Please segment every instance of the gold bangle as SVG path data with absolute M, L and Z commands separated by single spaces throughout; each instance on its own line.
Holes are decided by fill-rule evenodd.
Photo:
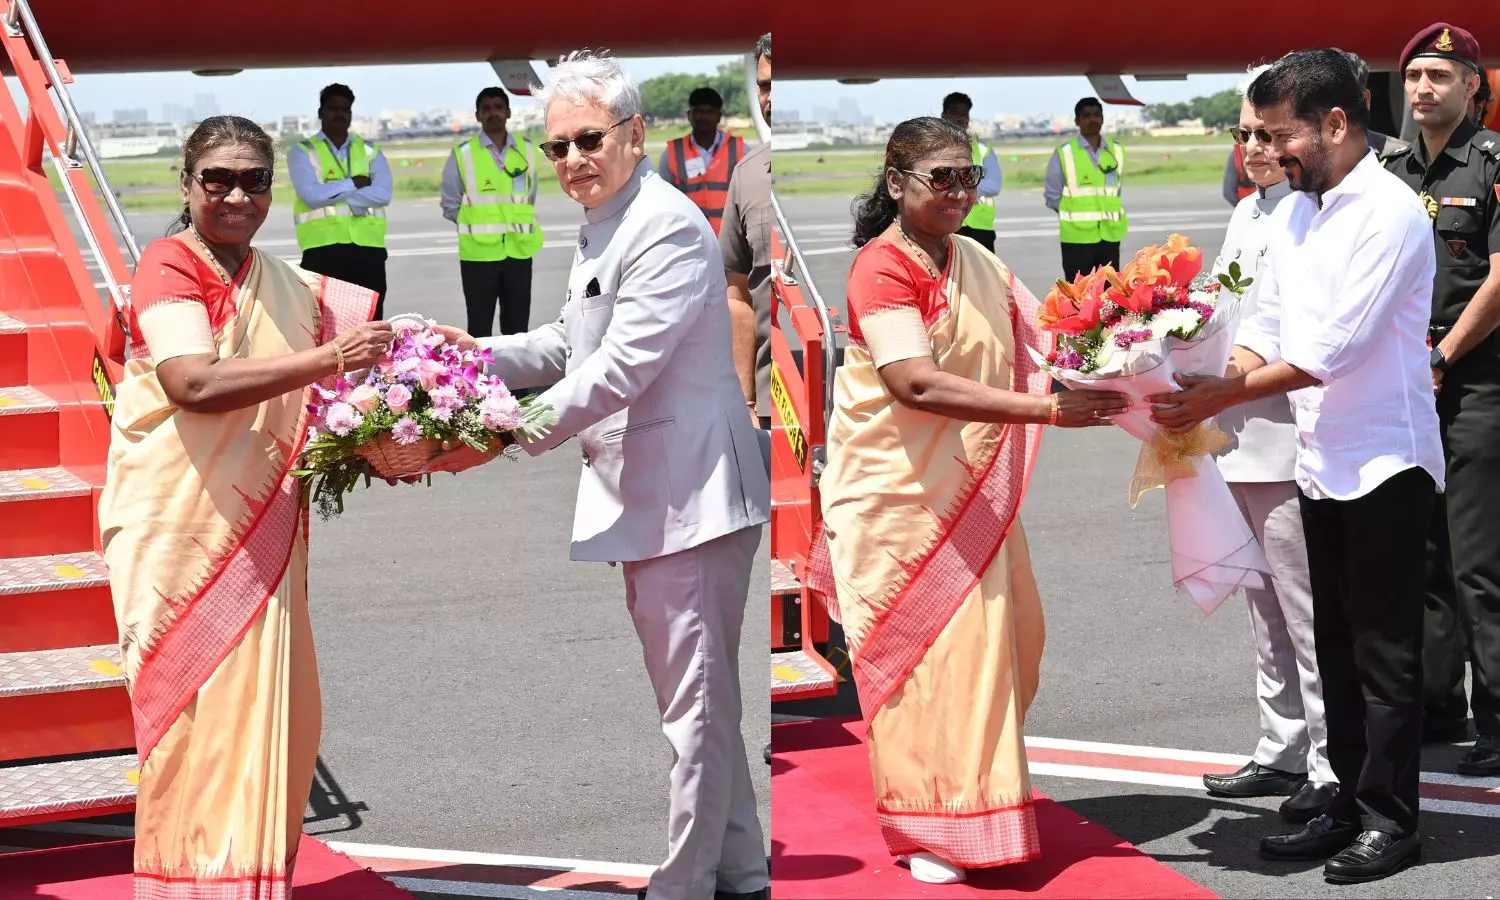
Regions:
M 344 374 L 345 370 L 345 361 L 342 349 L 337 341 L 333 341 L 331 345 L 335 355 L 336 363 L 336 367 L 335 376 L 340 376 Z
M 1060 411 L 1060 401 L 1057 393 L 1050 394 L 1050 411 L 1048 424 L 1054 426 L 1058 423 Z

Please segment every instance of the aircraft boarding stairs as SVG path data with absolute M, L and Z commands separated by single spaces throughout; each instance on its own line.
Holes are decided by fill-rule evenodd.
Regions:
M 827 657 L 831 622 L 821 602 L 804 585 L 802 579 L 821 517 L 818 481 L 823 468 L 825 436 L 832 405 L 832 377 L 840 359 L 834 341 L 843 328 L 833 324 L 834 315 L 811 281 L 806 263 L 778 199 L 771 195 L 777 226 L 772 233 L 772 371 L 771 656 L 771 702 L 808 699 L 836 694 L 843 677 Z
M 120 244 L 133 262 L 139 255 L 64 85 L 72 81 L 63 62 L 52 59 L 25 0 L 0 0 L 0 37 L 9 71 L 23 88 L 27 111 L 21 115 L 7 80 L 0 97 L 0 314 L 0 827 L 129 811 L 134 807 L 137 757 L 106 568 L 98 551 L 97 500 L 104 476 L 113 386 L 121 378 L 125 334 L 116 314 L 131 274 Z M 90 247 L 100 274 L 90 273 L 73 222 Z M 63 200 L 46 174 L 49 163 L 59 178 Z

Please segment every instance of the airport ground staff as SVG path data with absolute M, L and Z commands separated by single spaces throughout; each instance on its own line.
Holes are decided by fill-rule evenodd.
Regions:
M 1075 104 L 1075 119 L 1080 135 L 1060 146 L 1050 159 L 1044 186 L 1044 203 L 1058 214 L 1064 276 L 1070 280 L 1101 265 L 1120 266 L 1120 244 L 1128 229 L 1128 221 L 1122 206 L 1121 187 L 1126 151 L 1116 142 L 1102 137 L 1103 109 L 1099 99 L 1088 97 Z
M 1002 189 L 1002 171 L 992 147 L 970 135 L 973 165 L 982 166 L 984 173 L 977 187 L 978 198 L 958 233 L 973 238 L 993 253 L 995 249 L 996 198 Z M 970 126 L 970 116 L 972 101 L 966 94 L 955 92 L 946 96 L 943 101 L 942 117 L 967 131 Z
M 744 140 L 719 129 L 723 116 L 723 100 L 718 92 L 708 87 L 701 87 L 690 93 L 688 116 L 692 131 L 669 142 L 659 161 L 657 173 L 688 196 L 704 212 L 717 236 L 721 228 L 731 174 L 746 154 Z
M 534 255 L 543 247 L 543 232 L 536 220 L 535 207 L 538 189 L 536 145 L 508 132 L 509 97 L 499 86 L 482 89 L 476 100 L 476 117 L 484 131 L 456 146 L 445 164 L 439 198 L 443 215 L 458 226 L 459 263 L 467 313 L 467 332 L 476 337 L 492 337 L 498 308 L 500 335 L 528 332 L 529 328 Z
M 303 268 L 376 291 L 379 296 L 373 318 L 381 320 L 387 288 L 386 212 L 394 193 L 389 163 L 376 145 L 350 132 L 354 94 L 345 84 L 330 84 L 321 91 L 318 113 L 322 130 L 312 138 L 302 141 L 289 155 L 289 172 L 296 196 L 293 211 L 296 238 L 302 253 L 300 264 Z

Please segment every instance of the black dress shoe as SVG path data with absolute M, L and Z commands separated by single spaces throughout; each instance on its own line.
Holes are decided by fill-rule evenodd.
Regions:
M 1336 822 L 1331 816 L 1324 814 L 1313 819 L 1300 831 L 1289 834 L 1267 835 L 1261 839 L 1260 848 L 1262 854 L 1271 858 L 1286 860 L 1307 860 L 1328 859 L 1348 847 L 1359 834 L 1359 825 Z
M 1346 848 L 1328 860 L 1324 868 L 1325 880 L 1341 884 L 1360 883 L 1381 879 L 1396 873 L 1419 860 L 1421 848 L 1420 836 L 1414 833 L 1402 838 L 1380 831 L 1364 831 Z
M 1281 771 L 1262 766 L 1253 761 L 1230 775 L 1203 775 L 1203 781 L 1211 795 L 1240 798 L 1267 796 L 1288 796 L 1298 790 L 1306 781 L 1306 775 Z
M 1305 823 L 1325 813 L 1340 789 L 1336 782 L 1320 783 L 1308 781 L 1280 806 L 1279 813 L 1285 819 L 1292 822 Z
M 637 890 L 637 900 L 647 900 L 647 896 L 648 888 L 643 887 Z
M 1471 776 L 1493 776 L 1500 775 L 1500 738 L 1490 735 L 1480 735 L 1474 745 L 1456 767 L 1456 773 Z
M 770 890 L 768 886 L 757 891 L 742 893 L 738 893 L 723 891 L 716 891 L 714 895 L 714 900 L 770 900 Z

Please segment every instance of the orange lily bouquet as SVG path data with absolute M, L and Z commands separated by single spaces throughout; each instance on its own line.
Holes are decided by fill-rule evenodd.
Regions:
M 1211 421 L 1184 435 L 1159 433 L 1144 397 L 1178 390 L 1176 375 L 1222 375 L 1227 365 L 1245 293 L 1252 280 L 1243 277 L 1236 262 L 1221 273 L 1200 277 L 1204 255 L 1182 235 L 1172 234 L 1166 244 L 1144 247 L 1119 273 L 1107 265 L 1069 283 L 1060 279 L 1038 311 L 1038 327 L 1055 333 L 1055 347 L 1048 355 L 1029 348 L 1039 367 L 1070 388 L 1096 388 L 1117 391 L 1131 398 L 1132 407 L 1112 420 L 1143 444 L 1126 500 L 1132 508 L 1148 490 L 1165 487 L 1174 584 L 1208 613 L 1239 588 L 1264 586 L 1268 564 L 1212 458 L 1229 440 Z
M 1176 342 L 1196 342 L 1222 329 L 1208 326 L 1214 321 L 1225 288 L 1238 301 L 1253 279 L 1240 280 L 1237 262 L 1216 279 L 1198 279 L 1203 260 L 1202 251 L 1191 246 L 1186 236 L 1173 234 L 1165 245 L 1146 246 L 1118 273 L 1108 265 L 1078 278 L 1071 284 L 1059 278 L 1038 312 L 1038 326 L 1060 336 L 1056 349 L 1045 357 L 1046 369 L 1055 376 L 1107 376 L 1125 374 L 1144 365 L 1150 365 Z M 1218 326 L 1234 317 L 1220 316 Z

